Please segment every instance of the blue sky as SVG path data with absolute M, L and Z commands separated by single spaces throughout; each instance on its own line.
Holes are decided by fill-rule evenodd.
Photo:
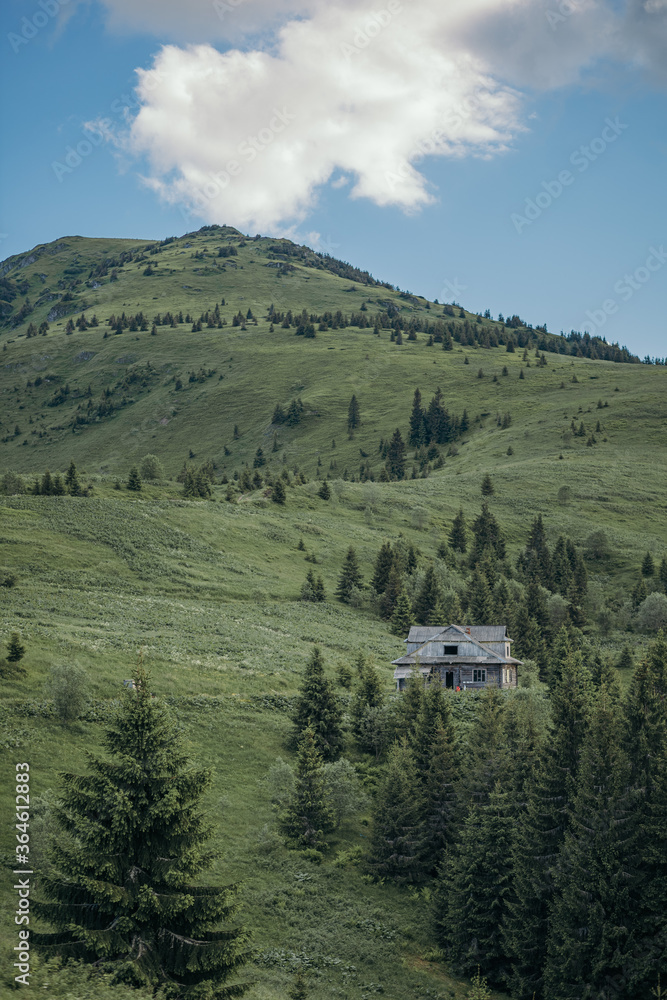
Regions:
M 161 238 L 214 222 L 236 225 L 241 231 L 291 235 L 414 292 L 547 325 L 550 330 L 586 329 L 627 345 L 639 355 L 666 356 L 667 198 L 665 181 L 667 153 L 667 0 L 618 3 L 534 0 L 392 0 L 373 4 L 314 0 L 189 0 L 89 0 L 6 0 L 2 10 L 4 144 L 1 167 L 0 257 L 67 235 Z

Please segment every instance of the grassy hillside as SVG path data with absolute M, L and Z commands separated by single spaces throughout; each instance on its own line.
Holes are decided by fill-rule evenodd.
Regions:
M 601 608 L 621 609 L 648 549 L 658 563 L 667 550 L 664 479 L 667 369 L 545 352 L 546 365 L 537 364 L 534 331 L 507 328 L 504 339 L 523 333 L 531 349 L 472 346 L 429 344 L 426 332 L 392 343 L 389 327 L 318 329 L 311 339 L 268 319 L 269 306 L 285 311 L 386 313 L 391 304 L 405 322 L 442 319 L 442 306 L 401 293 L 337 265 L 268 240 L 244 240 L 233 230 L 206 230 L 158 247 L 136 241 L 67 239 L 4 263 L 9 289 L 2 332 L 0 474 L 13 470 L 31 478 L 76 462 L 89 497 L 0 496 L 0 577 L 16 575 L 15 587 L 0 587 L 0 639 L 19 629 L 27 648 L 27 676 L 3 682 L 3 779 L 28 754 L 37 796 L 56 786 L 59 769 L 84 766 L 84 749 L 99 740 L 100 724 L 142 648 L 158 692 L 169 697 L 198 757 L 215 767 L 215 785 L 207 801 L 226 851 L 218 876 L 244 878 L 245 920 L 257 930 L 254 1000 L 285 997 L 290 972 L 301 959 L 313 967 L 313 997 L 391 996 L 463 997 L 466 990 L 433 957 L 427 898 L 368 882 L 344 853 L 368 837 L 368 815 L 349 823 L 335 836 L 330 861 L 318 868 L 276 842 L 274 818 L 261 779 L 277 756 L 287 757 L 288 709 L 314 642 L 322 647 L 331 677 L 363 651 L 381 668 L 387 692 L 401 643 L 378 617 L 367 596 L 357 609 L 332 598 L 346 548 L 355 545 L 367 583 L 381 542 L 402 535 L 419 550 L 421 573 L 461 507 L 472 517 L 480 510 L 480 480 L 489 471 L 496 487 L 490 506 L 506 534 L 511 564 L 525 542 L 531 519 L 542 512 L 550 545 L 563 532 L 583 547 L 591 532 L 604 528 L 610 549 L 602 560 L 589 559 L 589 639 L 614 656 L 630 635 L 615 622 L 601 634 L 596 623 Z M 426 465 L 427 477 L 380 483 L 381 445 L 399 425 L 406 438 L 413 391 L 419 387 L 425 404 L 439 386 L 452 414 L 468 413 L 471 428 Z M 90 672 L 95 707 L 84 720 L 65 728 L 54 717 L 44 687 L 51 666 L 74 661 Z M 283 508 L 256 489 L 227 502 L 224 480 L 250 466 L 260 446 L 272 475 L 298 467 L 308 482 L 292 479 Z M 210 501 L 186 501 L 175 478 L 184 462 L 214 462 L 216 481 Z M 145 484 L 138 495 L 114 486 L 149 452 L 161 458 L 166 479 Z M 192 332 L 192 322 L 151 329 L 156 313 L 190 313 L 194 320 L 218 303 L 222 324 Z M 297 600 L 310 567 L 323 577 L 328 600 L 320 605 Z M 301 397 L 303 419 L 295 427 L 272 423 L 274 408 Z M 115 331 L 106 319 L 123 313 L 148 317 L 147 329 Z M 457 310 L 453 322 L 474 324 L 481 338 L 502 326 Z M 362 425 L 349 438 L 346 417 L 352 393 L 359 401 Z M 67 334 L 67 321 L 84 313 L 99 325 Z M 1 896 L 4 939 L 13 900 L 7 891 Z M 325 474 L 332 483 L 332 499 L 320 500 L 316 489 Z M 43 334 L 27 337 L 56 308 L 62 311 Z M 30 311 L 17 323 L 21 295 L 30 299 Z M 90 416 L 105 398 L 114 405 L 106 415 Z M 10 849 L 11 828 L 2 826 L 1 850 Z M 457 583 L 460 566 L 439 568 Z M 238 249 L 233 256 L 218 257 L 219 246 Z M 635 633 L 630 640 L 641 648 L 649 637 Z M 408 459 L 421 477 L 423 459 Z

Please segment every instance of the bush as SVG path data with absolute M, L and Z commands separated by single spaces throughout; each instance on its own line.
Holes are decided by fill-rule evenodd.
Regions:
M 141 460 L 140 471 L 141 478 L 148 480 L 164 479 L 165 474 L 162 464 L 157 456 L 152 454 L 148 454 Z
M 348 760 L 342 758 L 337 761 L 324 765 L 324 789 L 334 814 L 335 828 L 339 827 L 343 819 L 354 816 L 368 807 L 368 798 L 363 790 L 358 776 L 353 766 Z
M 641 604 L 637 613 L 637 623 L 641 631 L 657 631 L 667 628 L 667 598 L 664 594 L 657 592 L 653 592 L 647 596 Z
M 73 664 L 52 667 L 47 686 L 49 695 L 53 699 L 55 712 L 59 719 L 65 723 L 73 721 L 81 716 L 87 708 L 89 700 L 89 679 L 87 673 L 81 668 Z
M 4 495 L 8 496 L 26 493 L 24 481 L 21 476 L 13 472 L 9 471 L 4 474 L 0 483 Z

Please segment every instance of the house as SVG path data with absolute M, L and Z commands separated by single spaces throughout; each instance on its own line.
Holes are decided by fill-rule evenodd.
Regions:
M 520 661 L 511 656 L 510 647 L 513 640 L 508 637 L 506 625 L 465 626 L 452 624 L 448 626 L 412 626 L 406 641 L 406 654 L 392 662 L 395 667 L 394 676 L 398 691 L 403 690 L 411 671 L 417 667 L 425 679 L 438 682 L 444 687 L 457 690 L 478 689 L 488 686 L 503 688 L 514 688 L 518 686 L 518 667 L 522 666 Z

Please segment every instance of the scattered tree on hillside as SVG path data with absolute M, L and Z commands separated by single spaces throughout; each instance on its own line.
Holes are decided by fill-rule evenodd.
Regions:
M 127 489 L 133 491 L 140 491 L 142 487 L 142 484 L 139 472 L 137 467 L 135 464 L 130 470 L 127 483 Z
M 643 559 L 641 567 L 641 572 L 643 577 L 648 578 L 653 577 L 655 573 L 655 566 L 653 558 L 650 552 L 647 551 Z
M 355 394 L 353 395 L 350 401 L 348 409 L 348 418 L 347 423 L 348 431 L 353 432 L 360 424 L 360 414 L 359 405 Z
M 465 554 L 467 548 L 466 527 L 464 512 L 461 508 L 454 519 L 449 535 L 449 543 L 452 549 Z
M 244 986 L 228 987 L 224 982 L 248 960 L 247 933 L 229 922 L 234 912 L 235 886 L 214 887 L 201 884 L 200 877 L 215 856 L 204 846 L 211 833 L 198 804 L 211 779 L 209 772 L 194 767 L 186 755 L 178 728 L 169 717 L 163 704 L 151 695 L 147 673 L 140 665 L 134 672 L 134 688 L 125 691 L 119 712 L 104 734 L 105 756 L 91 755 L 88 775 L 67 773 L 56 818 L 63 835 L 54 846 L 51 872 L 40 880 L 46 899 L 33 904 L 40 917 L 58 929 L 51 933 L 33 933 L 34 944 L 45 953 L 85 961 L 113 974 L 114 981 L 155 988 L 167 987 L 175 997 L 202 996 L 217 998 L 244 993 Z
M 405 472 L 405 445 L 399 428 L 396 428 L 388 448 L 385 466 L 387 472 L 390 478 L 400 480 L 404 478 Z
M 308 726 L 312 727 L 314 737 L 318 751 L 325 760 L 333 760 L 338 756 L 342 740 L 341 729 L 342 713 L 332 685 L 324 673 L 324 663 L 320 649 L 315 647 L 306 667 L 293 718 L 294 726 L 294 740 L 298 741 Z
M 345 603 L 349 603 L 351 597 L 354 589 L 360 589 L 363 585 L 362 577 L 354 547 L 350 546 L 346 555 L 340 575 L 335 593 L 339 600 Z
M 495 493 L 495 489 L 493 483 L 489 474 L 487 473 L 484 477 L 481 486 L 481 492 L 483 496 L 490 496 Z

